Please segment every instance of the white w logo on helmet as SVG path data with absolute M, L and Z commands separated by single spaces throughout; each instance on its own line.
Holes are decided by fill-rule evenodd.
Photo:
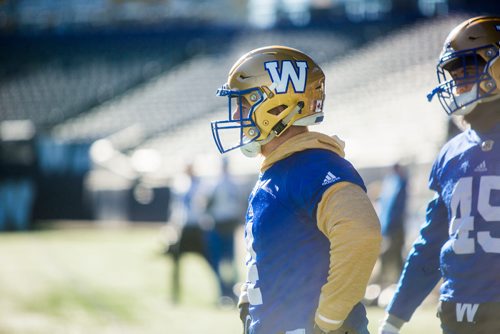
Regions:
M 282 94 L 287 92 L 289 83 L 291 80 L 293 88 L 296 93 L 304 93 L 307 79 L 307 70 L 308 66 L 306 61 L 295 61 L 296 66 L 298 70 L 298 74 L 296 69 L 293 65 L 292 61 L 288 60 L 282 61 L 281 71 L 278 70 L 279 61 L 274 61 L 266 62 L 264 65 L 270 76 L 273 83 L 274 88 L 277 94 Z

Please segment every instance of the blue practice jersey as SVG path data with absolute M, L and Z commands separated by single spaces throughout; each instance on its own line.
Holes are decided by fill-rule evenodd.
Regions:
M 335 153 L 321 149 L 311 149 L 296 153 L 275 163 L 261 175 L 249 199 L 249 207 L 247 213 L 245 235 L 248 253 L 246 264 L 248 270 L 247 291 L 252 319 L 250 334 L 274 334 L 297 330 L 293 333 L 312 333 L 315 312 L 318 305 L 321 287 L 326 283 L 329 269 L 329 258 L 330 243 L 326 236 L 317 228 L 316 210 L 324 192 L 333 184 L 346 181 L 359 185 L 364 189 L 363 181 L 350 163 Z M 365 309 L 359 304 L 353 310 L 347 320 L 365 319 Z
M 500 302 L 500 126 L 496 130 L 486 134 L 480 134 L 472 130 L 465 131 L 448 142 L 443 148 L 434 164 L 429 181 L 430 188 L 436 192 L 436 196 L 428 205 L 426 221 L 420 232 L 420 236 L 413 246 L 404 269 L 396 294 L 388 308 L 388 312 L 404 320 L 408 321 L 415 310 L 442 277 L 443 281 L 440 291 L 440 299 L 444 301 L 467 303 Z

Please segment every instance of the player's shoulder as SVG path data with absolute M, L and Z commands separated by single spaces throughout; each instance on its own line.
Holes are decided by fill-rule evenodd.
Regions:
M 442 147 L 435 162 L 435 164 L 442 167 L 454 160 L 456 158 L 461 156 L 468 150 L 472 147 L 476 146 L 477 142 L 474 137 L 472 132 L 470 130 L 466 130 L 452 138 L 447 142 Z
M 434 162 L 429 178 L 429 188 L 438 191 L 445 180 L 450 174 L 446 172 L 451 170 L 453 175 L 457 173 L 464 161 L 470 158 L 467 152 L 471 152 L 471 149 L 478 145 L 478 139 L 474 132 L 470 130 L 465 130 L 452 138 L 444 144 Z
M 297 172 L 304 169 L 309 170 L 319 170 L 331 168 L 342 169 L 348 169 L 353 168 L 351 163 L 347 160 L 336 153 L 335 152 L 323 149 L 310 149 L 301 151 L 291 155 L 286 163 L 295 171 Z
M 298 152 L 290 157 L 286 163 L 290 168 L 288 175 L 290 179 L 295 180 L 299 179 L 304 183 L 312 186 L 317 185 L 321 187 L 344 181 L 350 182 L 364 186 L 361 178 L 352 164 L 346 159 L 332 151 L 321 149 L 310 149 L 304 151 Z
M 298 162 L 302 165 L 313 167 L 320 166 L 326 163 L 340 167 L 345 166 L 351 165 L 351 163 L 346 159 L 342 157 L 333 151 L 318 148 L 316 149 L 310 149 L 298 152 L 290 156 L 290 162 Z
M 283 188 L 283 192 L 297 208 L 303 209 L 312 216 L 316 207 L 325 191 L 335 184 L 342 182 L 347 182 L 355 184 L 366 190 L 362 179 L 351 163 L 339 155 L 332 151 L 321 149 L 308 149 L 294 154 L 281 161 L 280 175 L 275 174 L 282 183 Z

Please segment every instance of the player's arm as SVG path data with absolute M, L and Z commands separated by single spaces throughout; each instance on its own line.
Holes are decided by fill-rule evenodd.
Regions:
M 330 267 L 327 282 L 322 288 L 318 307 L 315 317 L 316 324 L 326 332 L 339 328 L 354 306 L 362 300 L 369 279 L 375 263 L 379 255 L 381 242 L 380 223 L 373 207 L 366 193 L 357 185 L 346 182 L 341 182 L 331 186 L 324 194 L 318 206 L 317 214 L 318 228 L 330 239 Z
M 405 322 L 409 321 L 415 310 L 432 290 L 438 282 L 440 278 L 440 265 L 439 260 L 441 248 L 448 238 L 447 210 L 441 198 L 437 194 L 434 199 L 428 203 L 426 215 L 426 222 L 422 227 L 420 231 L 420 235 L 415 242 L 409 254 L 399 281 L 397 290 L 391 302 L 386 309 L 387 313 L 380 331 L 382 333 L 398 333 L 399 329 Z M 388 330 L 383 330 L 385 325 Z

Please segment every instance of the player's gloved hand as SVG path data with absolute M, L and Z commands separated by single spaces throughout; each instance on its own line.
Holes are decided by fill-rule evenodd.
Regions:
M 396 327 L 385 321 L 384 321 L 379 328 L 379 334 L 399 334 L 400 332 L 400 330 Z
M 389 314 L 388 313 L 382 322 L 379 328 L 378 334 L 399 334 L 401 328 L 404 323 L 404 320 L 398 318 L 392 315 Z
M 248 331 L 249 321 L 250 317 L 249 310 L 249 303 L 241 303 L 239 306 L 240 319 L 241 319 L 243 326 L 243 333 L 246 334 Z

